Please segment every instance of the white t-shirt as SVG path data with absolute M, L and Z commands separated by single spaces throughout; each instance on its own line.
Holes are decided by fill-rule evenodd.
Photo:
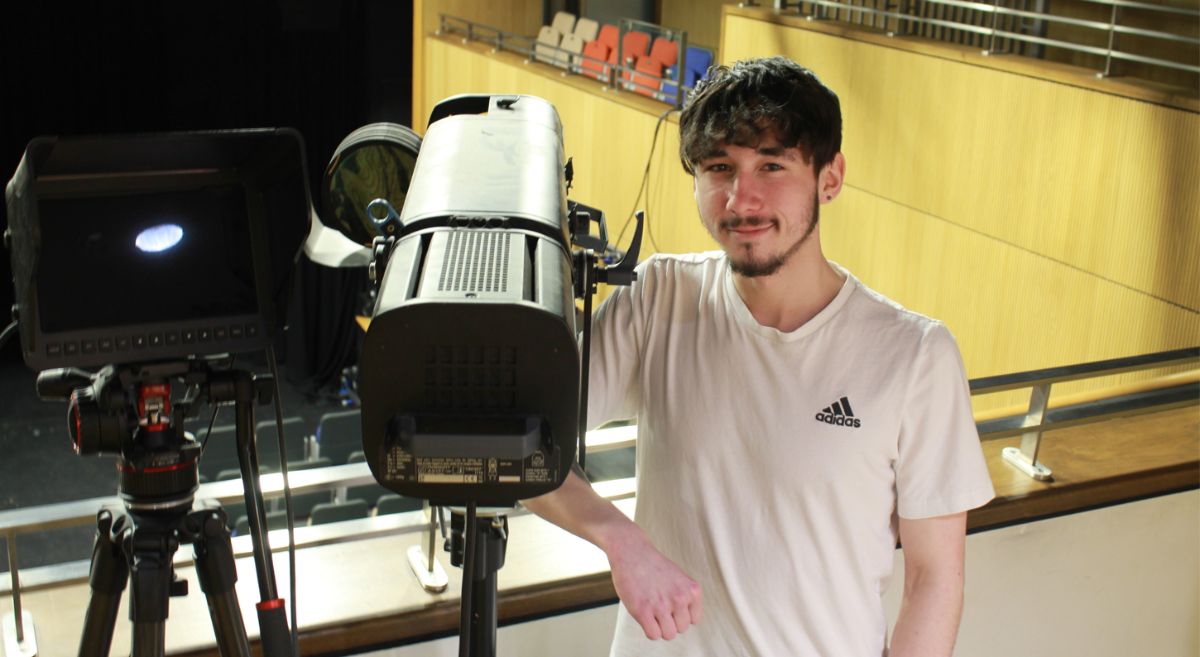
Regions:
M 830 304 L 800 329 L 787 333 L 757 324 L 739 295 L 722 252 L 652 257 L 640 265 L 638 282 L 617 291 L 597 312 L 593 339 L 588 424 L 638 416 L 636 519 L 661 551 L 703 585 L 704 620 L 673 641 L 650 642 L 621 605 L 612 654 L 621 657 L 679 656 L 876 657 L 883 655 L 887 628 L 881 597 L 891 577 L 898 516 L 921 518 L 957 513 L 984 504 L 994 496 L 972 416 L 963 365 L 953 337 L 941 323 L 906 310 L 867 288 L 847 273 L 844 286 Z

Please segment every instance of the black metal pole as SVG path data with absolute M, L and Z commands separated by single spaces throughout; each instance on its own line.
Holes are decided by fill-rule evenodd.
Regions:
M 472 653 L 473 657 L 495 657 L 497 645 L 497 572 L 494 568 L 486 567 L 476 569 L 481 572 L 482 578 L 477 577 L 473 587 L 471 604 L 473 611 L 471 627 L 472 633 L 471 645 L 473 649 Z M 490 540 L 485 538 L 482 543 L 490 543 Z M 485 537 L 486 532 L 477 528 Z
M 590 351 L 593 295 L 596 287 L 592 269 L 595 265 L 596 256 L 588 249 L 584 254 L 580 275 L 583 283 L 583 298 L 584 302 L 581 356 L 581 371 L 579 388 L 580 392 L 577 444 L 577 459 L 581 469 L 586 472 L 586 440 L 588 397 L 588 388 L 590 372 Z
M 254 405 L 257 398 L 254 383 L 249 373 L 240 370 L 235 373 L 235 414 L 236 440 L 242 481 L 257 574 L 260 596 L 263 601 L 273 600 L 277 598 L 273 565 L 268 539 L 266 535 L 266 522 L 259 477 L 259 468 L 255 446 Z
M 507 535 L 507 518 L 503 515 L 479 517 L 474 524 L 473 531 L 477 534 L 474 572 L 470 603 L 472 609 L 471 642 L 473 657 L 497 657 L 497 574 L 505 559 Z

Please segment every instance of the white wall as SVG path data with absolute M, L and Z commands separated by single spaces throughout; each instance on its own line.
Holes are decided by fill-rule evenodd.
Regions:
M 966 606 L 956 654 L 973 657 L 1060 657 L 1078 655 L 1093 657 L 1195 657 L 1200 654 L 1200 491 L 1191 491 L 970 535 L 968 539 Z M 499 657 L 557 657 L 569 645 L 571 656 L 606 657 L 616 609 L 614 605 L 501 628 L 497 640 Z M 379 657 L 456 657 L 456 637 L 374 653 Z M 894 581 L 885 599 L 890 618 L 895 619 L 903 580 L 902 554 L 897 551 Z
M 1090 657 L 1195 657 L 1200 654 L 1200 491 L 1191 491 L 969 536 L 966 603 L 957 654 L 975 657 L 1061 657 L 1080 654 Z M 888 601 L 894 619 L 902 576 L 899 566 Z

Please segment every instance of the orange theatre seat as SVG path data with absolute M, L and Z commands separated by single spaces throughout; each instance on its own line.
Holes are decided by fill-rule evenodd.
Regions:
M 664 37 L 658 37 L 654 41 L 649 54 L 650 58 L 661 63 L 664 68 L 678 65 L 678 61 L 679 46 L 677 41 Z
M 632 74 L 631 85 L 632 89 L 637 93 L 658 99 L 664 65 L 651 57 L 643 57 L 636 63 L 636 73 Z
M 611 49 L 598 39 L 589 42 L 583 47 L 582 73 L 588 76 L 601 81 L 607 81 L 610 68 L 601 62 L 609 61 Z
M 604 24 L 600 29 L 596 40 L 603 44 L 608 48 L 609 52 L 614 52 L 617 48 L 619 37 L 619 30 L 617 26 L 610 24 Z
M 625 33 L 622 42 L 622 50 L 621 54 L 624 58 L 624 66 L 631 69 L 636 67 L 638 62 L 647 55 L 650 43 L 650 37 L 647 33 L 635 31 L 629 31 Z M 626 70 L 621 77 L 628 82 L 632 80 L 632 73 Z
M 647 54 L 650 43 L 650 37 L 647 33 L 635 31 L 629 31 L 625 33 L 622 42 L 622 51 L 627 66 L 634 66 L 638 60 Z

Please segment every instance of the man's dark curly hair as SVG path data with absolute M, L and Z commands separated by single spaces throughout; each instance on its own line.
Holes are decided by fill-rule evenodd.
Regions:
M 807 163 L 811 163 L 817 173 L 840 152 L 842 121 L 838 97 L 809 70 L 784 57 L 776 57 L 739 61 L 731 67 L 721 66 L 710 69 L 707 79 L 699 83 L 689 96 L 680 118 L 680 155 L 684 169 L 694 176 L 694 165 L 712 156 L 725 144 L 755 148 L 765 139 L 773 137 L 784 147 L 798 147 Z

